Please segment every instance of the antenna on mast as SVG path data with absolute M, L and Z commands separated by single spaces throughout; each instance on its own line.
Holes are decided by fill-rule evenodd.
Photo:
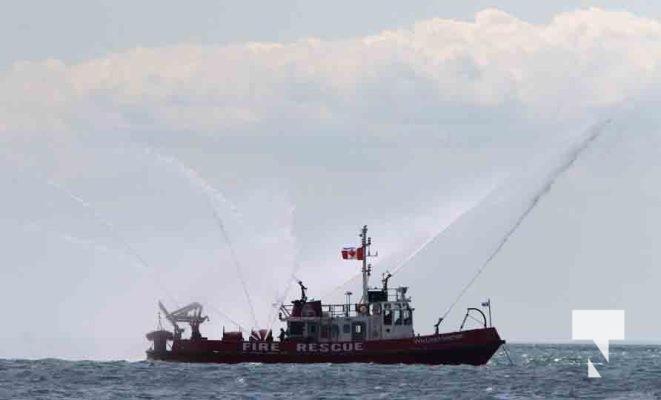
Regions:
M 363 291 L 361 303 L 368 303 L 368 293 L 369 277 L 371 274 L 371 265 L 368 265 L 367 260 L 368 257 L 374 257 L 378 256 L 378 252 L 374 255 L 372 255 L 370 250 L 371 244 L 371 237 L 368 237 L 367 234 L 368 230 L 367 225 L 364 225 L 359 236 L 361 239 L 361 247 L 359 250 L 359 258 L 362 258 Z

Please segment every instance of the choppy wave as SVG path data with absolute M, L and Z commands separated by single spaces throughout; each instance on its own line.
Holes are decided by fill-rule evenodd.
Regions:
M 497 354 L 488 365 L 482 367 L 460 366 L 422 366 L 357 364 L 341 365 L 269 365 L 253 364 L 231 365 L 176 364 L 144 361 L 136 362 L 119 361 L 113 362 L 42 360 L 0 360 L 0 399 L 283 399 L 287 398 L 328 399 L 350 399 L 354 398 L 377 399 L 549 399 L 579 398 L 594 399 L 661 399 L 661 346 L 615 346 L 611 348 L 610 362 L 606 362 L 594 345 L 508 345 L 514 365 L 510 365 L 504 353 Z M 603 377 L 599 379 L 588 379 L 586 361 L 589 356 Z

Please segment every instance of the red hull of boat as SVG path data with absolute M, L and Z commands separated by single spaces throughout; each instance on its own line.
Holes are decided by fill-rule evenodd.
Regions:
M 481 365 L 486 363 L 504 342 L 498 334 L 495 328 L 485 328 L 444 334 L 423 336 L 405 339 L 334 343 L 272 342 L 232 342 L 202 339 L 194 340 L 174 340 L 171 350 L 157 352 L 152 350 L 146 352 L 148 359 L 155 360 L 180 362 L 235 363 L 255 362 L 260 363 L 368 363 L 391 364 L 458 364 Z

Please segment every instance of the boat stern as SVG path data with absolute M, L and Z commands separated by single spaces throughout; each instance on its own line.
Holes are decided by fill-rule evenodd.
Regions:
M 147 358 L 150 359 L 155 360 L 164 358 L 168 352 L 167 347 L 167 343 L 174 340 L 174 335 L 172 332 L 165 330 L 157 330 L 147 333 L 146 336 L 147 340 L 151 341 L 152 345 L 147 351 Z

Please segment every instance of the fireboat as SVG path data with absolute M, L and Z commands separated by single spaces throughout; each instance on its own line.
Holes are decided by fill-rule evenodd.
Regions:
M 162 361 L 212 363 L 367 363 L 390 364 L 456 364 L 485 365 L 504 342 L 491 323 L 491 301 L 481 304 L 488 308 L 489 319 L 480 308 L 468 308 L 459 331 L 438 333 L 443 317 L 434 325 L 434 334 L 418 335 L 413 328 L 414 309 L 406 287 L 388 288 L 390 273 L 385 274 L 381 287 L 369 288 L 370 265 L 366 262 L 370 254 L 371 239 L 367 235 L 367 225 L 360 230 L 361 244 L 358 248 L 343 248 L 342 258 L 362 261 L 362 296 L 359 302 L 351 304 L 349 291 L 346 304 L 323 304 L 320 300 L 308 299 L 306 288 L 300 280 L 301 297 L 287 305 L 281 304 L 279 318 L 286 326 L 275 341 L 271 329 L 253 330 L 246 340 L 241 331 L 224 331 L 221 340 L 211 340 L 201 334 L 200 325 L 209 319 L 202 315 L 203 306 L 195 302 L 170 313 L 159 300 L 159 308 L 173 327 L 174 332 L 161 328 L 145 335 L 152 344 L 146 353 L 148 359 Z M 482 325 L 476 329 L 463 329 L 469 317 L 479 320 Z M 189 325 L 191 334 L 188 338 L 182 338 L 185 328 L 179 327 L 180 323 Z

